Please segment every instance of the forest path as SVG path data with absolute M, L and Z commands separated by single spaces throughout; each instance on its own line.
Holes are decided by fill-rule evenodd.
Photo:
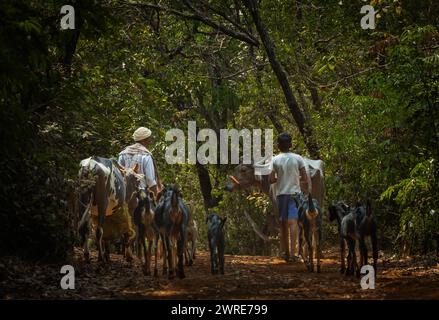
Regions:
M 157 278 L 147 277 L 142 274 L 138 259 L 131 265 L 124 261 L 121 255 L 111 254 L 112 263 L 104 267 L 99 266 L 96 261 L 96 252 L 92 251 L 92 264 L 84 264 L 80 249 L 75 249 L 75 290 L 61 290 L 60 285 L 60 266 L 34 265 L 22 265 L 13 261 L 9 261 L 13 267 L 4 268 L 8 261 L 0 261 L 0 299 L 19 298 L 108 299 L 324 299 L 439 299 L 439 266 L 431 262 L 429 266 L 424 262 L 380 260 L 378 275 L 374 290 L 362 290 L 359 279 L 338 274 L 338 256 L 335 249 L 323 251 L 325 257 L 322 261 L 322 274 L 307 272 L 303 263 L 287 263 L 278 257 L 226 255 L 225 275 L 211 275 L 208 252 L 199 251 L 193 267 L 185 267 L 186 278 L 170 280 L 163 276 Z

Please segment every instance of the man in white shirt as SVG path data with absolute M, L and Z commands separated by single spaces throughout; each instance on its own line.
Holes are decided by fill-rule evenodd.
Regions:
M 160 179 L 151 153 L 147 148 L 151 140 L 151 130 L 144 127 L 140 127 L 133 133 L 133 138 L 136 143 L 127 147 L 119 154 L 118 163 L 124 167 L 131 168 L 138 164 L 140 168 L 138 172 L 144 175 L 144 179 L 140 180 L 140 188 L 147 190 L 148 189 L 153 192 L 156 198 L 161 186 Z
M 308 182 L 304 160 L 300 155 L 290 152 L 292 145 L 292 140 L 290 134 L 283 133 L 278 136 L 278 146 L 280 153 L 273 158 L 273 170 L 270 176 L 270 183 L 276 183 L 276 194 L 280 223 L 280 233 L 281 255 L 288 262 L 290 258 L 290 253 L 288 241 L 289 221 L 291 228 L 291 254 L 293 259 L 298 259 L 295 255 L 296 244 L 298 235 L 297 220 L 297 206 L 298 202 L 296 200 L 301 192 L 301 181 L 306 190 L 308 190 Z

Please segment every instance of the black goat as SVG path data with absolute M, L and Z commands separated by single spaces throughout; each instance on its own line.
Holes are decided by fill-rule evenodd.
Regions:
M 361 274 L 357 262 L 356 257 L 356 253 L 355 248 L 357 236 L 356 227 L 356 210 L 351 210 L 347 215 L 343 217 L 341 224 L 341 236 L 346 242 L 348 246 L 347 266 L 346 271 L 346 275 L 353 275 L 356 271 L 358 276 Z
M 356 215 L 357 222 L 357 230 L 359 242 L 360 252 L 360 265 L 362 266 L 368 264 L 368 253 L 366 243 L 365 241 L 366 237 L 370 237 L 372 246 L 373 267 L 376 275 L 377 267 L 378 252 L 377 239 L 377 229 L 376 222 L 372 213 L 371 205 L 369 199 L 365 206 L 361 206 L 357 207 L 357 217 Z
M 343 218 L 349 213 L 350 209 L 350 207 L 343 202 L 341 201 L 340 201 L 335 204 L 331 205 L 329 208 L 329 221 L 331 222 L 335 220 L 337 221 L 337 223 L 340 245 L 340 262 L 341 264 L 340 269 L 340 273 L 344 273 L 346 269 L 345 264 L 345 239 L 342 235 L 341 230 L 341 226 Z
M 218 215 L 214 214 L 210 214 L 207 219 L 210 223 L 208 227 L 208 239 L 210 252 L 211 262 L 211 274 L 218 274 L 218 266 L 220 274 L 224 275 L 224 254 L 225 248 L 224 225 L 227 219 L 228 218 L 221 219 Z
M 166 256 L 168 272 L 168 278 L 173 280 L 175 272 L 180 279 L 185 278 L 183 258 L 186 241 L 188 223 L 191 218 L 191 212 L 182 199 L 182 194 L 176 186 L 168 185 L 163 191 L 159 200 L 154 217 L 154 221 L 159 231 L 161 237 L 164 242 L 164 255 Z M 166 269 L 164 268 L 164 274 Z
M 378 254 L 377 239 L 377 229 L 375 220 L 372 213 L 370 201 L 368 199 L 366 206 L 358 204 L 342 220 L 341 227 L 341 234 L 348 244 L 349 249 L 349 253 L 347 258 L 348 266 L 346 270 L 346 275 L 353 275 L 355 272 L 358 277 L 360 276 L 360 268 L 359 268 L 356 260 L 355 245 L 357 238 L 359 242 L 360 252 L 360 265 L 362 266 L 368 264 L 368 258 L 367 247 L 365 241 L 367 236 L 371 238 L 373 254 L 373 265 L 376 275 Z

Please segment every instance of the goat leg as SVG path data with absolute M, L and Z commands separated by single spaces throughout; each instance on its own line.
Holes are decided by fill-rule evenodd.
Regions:
M 377 274 L 377 269 L 378 251 L 377 240 L 376 233 L 372 233 L 371 238 L 372 243 L 373 259 L 373 265 L 375 273 L 375 278 Z
M 159 235 L 158 232 L 155 236 L 155 253 L 154 251 L 155 258 L 154 273 L 154 277 L 158 277 L 158 258 L 159 240 Z
M 340 259 L 341 263 L 340 272 L 342 274 L 344 273 L 346 268 L 345 265 L 345 241 L 342 237 L 340 241 Z
M 319 229 L 316 233 L 317 237 L 315 238 L 316 246 L 317 265 L 317 273 L 320 273 L 321 271 L 320 258 L 321 260 L 321 242 L 320 244 L 321 238 L 321 233 Z
M 181 232 L 180 240 L 179 238 L 177 241 L 177 245 L 178 265 L 178 277 L 181 279 L 185 278 L 184 269 L 183 256 L 185 248 L 185 238 L 183 234 L 183 232 Z
M 105 259 L 103 247 L 103 227 L 105 216 L 105 212 L 102 210 L 104 209 L 100 210 L 102 208 L 98 208 L 99 212 L 98 217 L 98 224 L 96 230 L 96 241 L 98 249 L 98 261 L 105 263 Z

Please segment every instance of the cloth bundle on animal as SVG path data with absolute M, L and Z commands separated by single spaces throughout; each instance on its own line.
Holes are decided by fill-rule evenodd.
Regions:
M 134 237 L 136 233 L 133 225 L 133 221 L 131 216 L 129 213 L 127 204 L 124 204 L 116 210 L 112 215 L 106 216 L 103 226 L 105 232 L 103 235 L 103 240 L 118 240 L 126 234 L 130 237 Z M 98 224 L 98 216 L 92 215 L 92 223 L 94 230 Z

